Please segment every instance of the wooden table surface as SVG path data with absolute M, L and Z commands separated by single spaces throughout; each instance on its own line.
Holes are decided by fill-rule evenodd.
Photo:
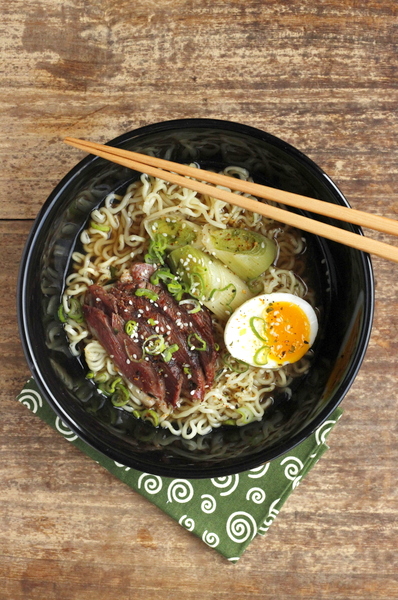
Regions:
M 0 600 L 166 600 L 178 598 L 245 600 L 259 599 L 358 600 L 398 599 L 398 492 L 397 479 L 398 265 L 377 259 L 373 261 L 377 285 L 375 320 L 369 348 L 359 375 L 343 403 L 344 416 L 330 437 L 330 450 L 290 498 L 266 536 L 255 539 L 237 565 L 233 565 L 74 448 L 14 400 L 29 374 L 18 337 L 15 303 L 15 288 L 21 252 L 34 217 L 54 186 L 82 156 L 61 141 L 67 135 L 105 141 L 144 124 L 184 117 L 211 117 L 238 121 L 273 133 L 305 152 L 331 176 L 354 207 L 397 218 L 398 208 L 398 89 L 398 10 L 396 0 L 98 0 L 3 0 L 1 23 L 1 198 L 0 203 L 1 291 L 0 548 Z M 388 241 L 387 236 L 367 232 L 370 236 Z

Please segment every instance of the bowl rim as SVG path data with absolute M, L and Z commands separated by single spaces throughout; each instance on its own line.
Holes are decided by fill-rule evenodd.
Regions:
M 351 387 L 361 366 L 367 351 L 373 323 L 375 286 L 372 264 L 369 254 L 359 251 L 359 255 L 365 282 L 364 287 L 365 292 L 363 326 L 355 354 L 343 379 L 323 409 L 299 432 L 278 445 L 278 451 L 261 450 L 251 459 L 247 456 L 237 460 L 234 466 L 208 465 L 205 472 L 195 470 L 195 462 L 188 466 L 165 466 L 159 463 L 159 467 L 153 463 L 149 466 L 145 461 L 141 461 L 139 455 L 130 458 L 108 446 L 106 450 L 106 456 L 129 467 L 156 475 L 169 477 L 198 478 L 206 478 L 234 474 L 254 468 L 261 464 L 277 458 L 292 450 L 317 430 L 338 407 Z M 94 162 L 102 159 L 92 155 L 88 155 L 71 168 L 50 193 L 37 215 L 27 238 L 21 257 L 17 283 L 17 317 L 20 337 L 25 357 L 33 377 L 43 397 L 64 423 L 86 443 L 101 453 L 104 453 L 104 441 L 87 432 L 67 414 L 48 385 L 38 366 L 34 350 L 28 335 L 29 328 L 27 315 L 29 304 L 26 292 L 28 274 L 36 243 L 44 222 L 56 204 L 60 195 L 86 168 Z M 122 134 L 105 143 L 116 146 L 140 136 L 175 129 L 206 129 L 210 128 L 244 134 L 269 143 L 286 152 L 304 164 L 316 176 L 321 179 L 336 200 L 342 205 L 351 207 L 346 198 L 329 176 L 311 159 L 301 151 L 278 137 L 255 127 L 227 120 L 207 118 L 190 118 L 163 121 L 146 125 Z M 355 232 L 364 235 L 362 229 L 355 225 L 350 225 Z

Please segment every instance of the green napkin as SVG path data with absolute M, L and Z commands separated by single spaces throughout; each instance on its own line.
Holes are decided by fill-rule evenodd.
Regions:
M 341 409 L 336 409 L 332 416 L 312 435 L 289 453 L 261 466 L 239 474 L 219 478 L 191 480 L 167 478 L 140 472 L 115 462 L 90 447 L 65 425 L 41 396 L 34 380 L 30 379 L 24 387 L 17 399 L 76 446 L 126 484 L 163 510 L 182 526 L 196 535 L 234 564 L 257 534 L 265 535 L 287 498 L 327 449 L 326 439 L 330 431 L 342 414 Z

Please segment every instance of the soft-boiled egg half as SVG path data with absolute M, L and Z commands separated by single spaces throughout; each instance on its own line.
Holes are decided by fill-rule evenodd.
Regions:
M 231 315 L 225 327 L 224 338 L 227 350 L 235 358 L 256 367 L 265 368 L 275 368 L 298 361 L 303 357 L 313 344 L 318 330 L 318 321 L 314 310 L 308 302 L 299 297 L 289 293 L 278 292 L 269 294 L 260 295 L 245 302 Z

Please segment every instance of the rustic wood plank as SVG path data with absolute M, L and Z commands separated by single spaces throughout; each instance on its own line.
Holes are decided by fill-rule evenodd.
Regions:
M 0 141 L 1 172 L 0 235 L 1 401 L 0 440 L 0 600 L 106 600 L 110 598 L 164 600 L 179 597 L 220 600 L 253 599 L 391 600 L 398 597 L 397 513 L 396 465 L 398 460 L 396 371 L 398 314 L 398 266 L 374 259 L 377 286 L 375 320 L 370 346 L 361 371 L 343 403 L 345 415 L 330 437 L 331 449 L 291 497 L 266 537 L 254 540 L 237 566 L 230 565 L 212 550 L 73 447 L 14 400 L 29 374 L 17 334 L 15 288 L 21 252 L 33 220 L 52 188 L 83 155 L 61 143 L 66 134 L 103 142 L 138 126 L 167 119 L 190 117 L 211 117 L 234 120 L 264 129 L 297 146 L 326 170 L 356 208 L 397 218 L 397 26 L 398 8 L 395 0 L 368 0 L 364 2 L 265 0 L 201 0 L 115 1 L 3 0 L 0 33 L 2 87 L 0 119 L 3 135 Z M 369 234 L 385 241 L 388 236 Z

